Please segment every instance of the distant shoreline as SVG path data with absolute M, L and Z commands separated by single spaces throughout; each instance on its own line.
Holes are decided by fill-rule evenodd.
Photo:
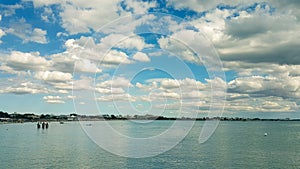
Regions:
M 229 122 L 296 122 L 300 121 L 300 119 L 287 120 L 283 120 L 279 119 L 280 120 L 274 119 L 266 119 L 262 120 L 248 120 L 244 121 L 240 120 L 231 120 L 233 121 L 226 120 Z M 63 121 L 64 123 L 81 122 L 85 122 L 83 121 L 89 122 L 93 122 L 110 121 L 131 121 L 129 120 L 78 120 L 76 121 Z M 33 123 L 35 124 L 39 121 L 27 121 L 23 122 L 0 122 L 0 125 L 11 124 L 18 124 Z M 182 121 L 189 121 L 193 122 L 198 121 L 202 121 L 204 122 L 205 120 L 179 120 Z M 46 121 L 50 123 L 60 123 L 60 121 Z M 154 120 L 157 121 L 177 121 L 175 120 Z M 224 120 L 220 120 L 220 122 L 224 122 Z M 206 120 L 208 121 L 214 121 L 212 120 Z M 142 119 L 141 121 L 143 121 Z
M 111 115 L 107 114 L 94 116 L 92 115 L 81 115 L 73 113 L 74 114 L 64 115 L 48 115 L 50 114 L 43 115 L 45 114 L 37 115 L 32 113 L 20 114 L 16 113 L 10 114 L 6 112 L 0 111 L 0 123 L 12 123 L 35 122 L 40 122 L 44 121 L 53 122 L 57 122 L 64 121 L 62 122 L 71 121 L 92 121 L 115 120 L 174 120 L 197 121 L 210 121 L 214 120 L 223 121 L 300 121 L 300 119 L 280 118 L 256 118 L 234 117 L 203 117 L 199 118 L 179 117 L 169 117 L 149 115 L 150 114 L 142 115 L 135 115 L 131 116 L 127 115 L 126 116 L 118 115 Z
M 132 118 L 128 119 L 126 118 L 118 119 L 102 118 L 104 119 L 94 118 L 79 118 L 72 120 L 67 120 L 47 119 L 43 119 L 27 120 L 23 120 L 19 119 L 16 121 L 0 121 L 0 124 L 7 124 L 26 123 L 32 123 L 43 122 L 43 121 L 52 123 L 55 122 L 67 122 L 94 121 L 128 121 L 132 120 L 143 121 L 151 120 L 150 121 L 154 120 L 157 121 L 177 121 L 175 120 L 184 121 L 224 121 L 241 122 L 270 121 L 275 121 L 273 122 L 280 121 L 300 121 L 300 119 L 270 119 L 250 118 L 228 118 L 224 117 L 218 118 L 219 117 L 209 118 L 174 118 L 162 117 L 164 118 L 152 119 L 138 119 Z

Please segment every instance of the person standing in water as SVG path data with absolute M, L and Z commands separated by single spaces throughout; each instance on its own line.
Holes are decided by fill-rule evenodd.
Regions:
M 45 127 L 45 122 L 42 122 L 42 129 L 46 128 Z
M 49 126 L 48 122 L 45 122 L 45 126 L 47 130 Z
M 37 124 L 37 129 L 41 129 L 39 128 L 41 127 L 39 121 Z

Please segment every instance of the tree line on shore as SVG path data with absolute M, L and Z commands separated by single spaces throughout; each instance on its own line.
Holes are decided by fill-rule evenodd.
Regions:
M 111 115 L 107 114 L 101 115 L 80 115 L 73 113 L 72 113 L 68 115 L 59 115 L 45 114 L 37 115 L 33 113 L 26 113 L 22 114 L 18 113 L 15 112 L 10 114 L 6 112 L 0 111 L 0 122 L 26 122 L 49 121 L 76 121 L 80 120 L 85 121 L 110 120 L 191 120 L 202 121 L 209 120 L 232 121 L 300 121 L 300 119 L 291 119 L 287 118 L 283 119 L 275 119 L 253 118 L 231 117 L 202 117 L 198 118 L 180 117 L 174 117 L 156 116 L 147 114 L 145 115 L 135 115 L 131 116 L 127 115 L 126 116 L 118 115 Z

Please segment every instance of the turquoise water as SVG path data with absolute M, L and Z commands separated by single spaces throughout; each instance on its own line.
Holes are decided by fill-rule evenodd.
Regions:
M 258 121 L 242 122 L 222 121 L 213 136 L 205 144 L 198 144 L 198 138 L 203 122 L 197 122 L 186 138 L 171 150 L 157 156 L 153 157 L 138 159 L 120 157 L 103 150 L 90 139 L 81 128 L 79 122 L 73 122 L 62 124 L 51 122 L 48 130 L 36 130 L 36 123 L 12 124 L 0 124 L 0 168 L 73 168 L 71 169 L 80 168 L 300 168 L 300 122 L 284 122 Z M 142 137 L 147 137 L 159 133 L 172 124 L 172 121 L 157 121 L 146 125 L 133 123 L 126 121 L 110 121 L 111 125 L 117 128 L 127 126 L 136 127 L 136 130 L 130 130 L 129 136 L 137 136 L 142 132 Z M 102 122 L 90 122 L 94 125 Z M 268 135 L 264 136 L 267 131 Z

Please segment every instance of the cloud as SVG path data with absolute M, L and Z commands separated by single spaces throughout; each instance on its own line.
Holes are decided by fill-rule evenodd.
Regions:
M 75 99 L 77 97 L 73 95 L 69 95 L 68 94 L 67 99 Z
M 184 78 L 186 79 L 156 79 L 155 81 L 157 82 L 155 86 L 158 84 L 161 88 L 165 90 L 174 89 L 179 89 L 183 91 L 198 90 L 205 90 L 206 86 L 207 85 L 203 83 L 194 79 L 188 78 Z
M 119 5 L 118 7 L 119 2 L 118 0 L 104 1 L 100 1 L 95 0 L 87 2 L 74 1 L 71 3 L 61 4 L 63 5 L 63 9 L 60 15 L 62 19 L 62 25 L 69 33 L 74 34 L 86 32 L 89 32 L 91 28 L 92 29 L 96 30 L 107 23 L 116 19 L 120 16 L 118 16 Z M 75 19 L 74 16 L 78 16 Z
M 32 33 L 31 36 L 30 40 L 28 41 L 31 41 L 44 44 L 47 43 L 46 34 L 47 36 L 47 31 L 43 30 L 39 28 L 34 28 Z
M 132 63 L 127 54 L 119 49 L 111 49 L 116 40 L 116 39 L 112 37 L 118 37 L 120 36 L 112 36 L 106 37 L 101 39 L 100 43 L 95 43 L 91 37 L 83 37 L 83 36 L 78 39 L 70 39 L 66 41 L 65 46 L 67 47 L 67 51 L 62 55 L 56 55 L 55 57 L 58 63 L 66 63 L 68 60 L 68 63 L 76 61 L 77 62 L 84 62 L 89 65 L 95 70 L 100 71 L 100 69 L 96 67 L 95 62 L 99 63 L 102 70 L 103 67 L 110 67 L 115 66 L 121 64 L 128 64 Z M 85 69 L 88 67 L 79 67 L 83 65 L 77 65 L 79 70 L 81 69 Z M 121 37 L 124 38 L 123 34 Z M 65 57 L 67 61 L 64 60 Z M 88 72 L 93 71 L 89 70 Z M 80 70 L 83 71 L 85 70 Z
M 220 56 L 223 61 L 240 61 L 254 63 L 259 63 L 264 62 L 268 63 L 289 64 L 299 64 L 300 60 L 297 56 L 300 51 L 296 46 L 299 46 L 300 27 L 300 23 L 296 16 L 281 10 L 276 10 L 274 11 L 272 7 L 276 6 L 277 3 L 273 3 L 258 3 L 255 5 L 242 5 L 232 9 L 215 9 L 208 11 L 203 17 L 193 20 L 192 24 L 205 34 L 209 38 L 211 39 Z M 251 7 L 252 10 L 247 10 L 247 7 Z
M 14 35 L 22 39 L 24 43 L 30 42 L 34 42 L 44 44 L 48 43 L 46 36 L 47 36 L 47 31 L 39 28 L 31 28 L 33 27 L 29 24 L 25 22 L 27 21 L 23 18 L 16 22 L 12 22 L 10 25 L 10 28 L 7 29 L 6 32 Z
M 173 79 L 163 79 L 161 82 L 161 87 L 165 88 L 166 89 L 179 88 L 180 86 L 179 82 L 177 80 Z
M 141 51 L 143 48 L 151 46 L 150 45 L 145 43 L 143 38 L 142 38 L 139 36 L 136 36 L 132 37 L 126 37 L 126 39 L 125 39 L 115 46 L 118 47 L 126 49 L 136 49 L 137 51 Z
M 5 57 L 4 62 L 2 65 L 4 65 L 12 69 L 9 70 L 22 71 L 26 71 L 45 70 L 49 69 L 49 66 L 51 66 L 51 62 L 40 56 L 39 53 L 25 53 L 17 51 L 13 51 Z M 13 72 L 7 72 L 10 73 L 15 73 Z
M 296 102 L 281 98 L 282 97 L 269 96 L 271 97 L 244 97 L 236 99 L 226 103 L 225 111 L 228 112 L 232 113 L 241 112 L 255 113 L 270 112 L 294 112 L 298 110 L 297 104 Z
M 34 6 L 38 8 L 46 6 L 54 5 L 55 4 L 59 4 L 63 2 L 62 0 L 24 0 L 26 3 L 26 1 L 33 2 Z
M 110 51 L 109 52 L 109 53 L 104 56 L 103 59 L 100 64 L 114 65 L 125 64 L 129 64 L 132 62 L 129 59 L 129 58 L 126 53 L 122 52 L 123 51 L 112 50 Z
M 118 94 L 104 95 L 100 96 L 95 100 L 102 102 L 135 102 L 136 100 L 137 99 L 133 96 L 127 93 L 123 93 L 125 94 Z
M 205 100 L 208 100 L 208 92 L 201 91 L 197 90 L 193 90 L 186 92 L 182 93 L 182 97 L 184 102 L 186 102 L 188 100 L 192 99 L 203 100 L 201 101 Z
M 247 13 L 243 11 L 241 13 L 240 11 L 240 16 L 233 18 L 225 23 L 225 33 L 238 39 L 243 39 L 255 36 L 260 34 L 264 34 L 268 32 L 272 32 L 274 33 L 278 31 L 288 30 L 297 26 L 296 19 L 294 16 L 282 14 L 282 15 L 275 14 L 272 15 L 267 11 L 258 8 L 256 12 L 252 14 Z
M 238 6 L 236 7 L 243 6 L 247 6 L 257 3 L 266 2 L 262 0 L 256 0 L 255 2 L 252 0 L 242 0 L 244 1 L 238 0 L 223 1 L 217 0 L 209 0 L 211 1 L 203 0 L 187 0 L 183 2 L 184 1 L 178 0 L 168 0 L 167 5 L 170 6 L 171 6 L 178 10 L 182 10 L 186 9 L 191 10 L 198 12 L 210 11 L 211 10 L 215 9 L 218 5 L 222 5 L 227 6 L 225 5 L 232 6 Z M 277 1 L 281 1 L 279 0 L 275 0 L 271 2 Z
M 52 104 L 61 104 L 65 103 L 60 96 L 45 96 L 42 98 L 46 101 L 45 102 Z
M 45 6 L 44 11 L 41 15 L 41 19 L 46 22 L 51 23 L 57 22 L 55 21 L 57 20 L 55 15 L 53 11 L 50 7 L 46 7 Z
M 205 1 L 199 0 L 201 1 L 190 0 L 184 1 L 184 2 L 180 0 L 169 0 L 167 3 L 168 6 L 171 6 L 178 10 L 189 9 L 200 12 L 208 9 L 209 8 L 215 7 L 214 1 L 208 1 L 210 2 L 203 0 Z
M 35 78 L 41 80 L 49 82 L 58 82 L 71 81 L 72 79 L 72 75 L 69 73 L 65 73 L 57 71 L 40 71 L 35 74 Z
M 66 29 L 70 34 L 75 34 L 89 32 L 92 30 L 96 31 L 101 27 L 110 22 L 117 19 L 121 16 L 127 15 L 131 13 L 145 13 L 151 8 L 156 6 L 156 2 L 149 2 L 128 0 L 122 1 L 122 4 L 119 0 L 101 1 L 95 0 L 83 2 L 84 1 L 74 1 L 70 2 L 65 0 L 56 0 L 52 1 L 46 0 L 47 1 L 35 0 L 27 0 L 29 1 L 33 1 L 35 7 L 39 8 L 47 6 L 50 6 L 54 4 L 60 5 L 62 10 L 59 14 L 62 20 L 62 27 Z
M 220 46 L 219 51 L 223 59 L 227 61 L 239 60 L 249 62 L 264 62 L 284 64 L 299 64 L 300 60 L 297 56 L 300 51 L 297 47 L 299 44 L 300 25 L 294 16 L 285 14 L 271 14 L 260 7 L 257 7 L 256 12 L 252 14 L 242 15 L 225 23 L 225 33 L 233 38 L 229 42 L 225 42 L 227 45 Z
M 188 45 L 184 43 L 196 41 L 195 40 L 195 37 L 198 33 L 192 30 L 182 30 L 173 34 L 172 36 L 168 37 L 163 37 L 158 40 L 160 47 L 161 48 L 170 52 L 174 55 L 179 57 L 186 61 L 193 63 L 201 64 L 202 62 L 195 52 L 190 49 L 190 46 L 186 46 Z
M 86 76 L 81 75 L 83 76 L 79 77 L 81 78 L 77 80 L 73 80 L 72 83 L 70 87 L 72 87 L 73 90 L 94 90 L 95 86 L 94 88 L 94 78 Z
M 93 85 L 94 79 L 90 77 L 84 76 L 79 77 L 81 78 L 75 79 L 69 79 L 73 77 L 66 73 L 59 72 L 53 73 L 53 71 L 51 76 L 46 76 L 42 73 L 43 76 L 38 78 L 43 78 L 40 80 L 44 80 L 49 86 L 49 87 L 54 88 L 53 93 L 59 93 L 66 94 L 70 92 L 72 89 L 73 93 L 75 91 L 84 90 L 89 91 L 93 91 L 94 89 Z M 54 74 L 60 74 L 59 77 L 53 77 L 52 75 L 56 75 Z
M 233 80 L 228 83 L 228 89 L 229 95 L 228 99 L 232 102 L 232 100 L 241 99 L 249 97 L 255 98 L 259 98 L 262 100 L 260 102 L 267 100 L 271 97 L 279 98 L 283 101 L 277 101 L 279 102 L 295 102 L 297 108 L 297 104 L 300 105 L 299 99 L 300 95 L 299 85 L 300 75 L 298 70 L 300 65 L 283 65 L 263 63 L 232 62 L 226 62 L 225 67 L 229 67 L 237 72 L 239 77 L 237 77 Z M 251 106 L 251 102 L 249 102 L 249 106 Z
M 6 63 L 4 63 L 0 65 L 0 70 L 6 73 L 11 74 L 15 74 L 20 76 L 23 75 L 27 76 L 25 75 L 31 74 L 30 70 L 25 71 L 21 71 L 15 70 L 13 68 L 6 65 L 4 64 Z
M 151 93 L 150 98 L 152 97 L 153 99 L 151 100 L 158 100 L 173 99 L 181 99 L 181 97 L 178 93 L 174 92 L 153 92 L 155 93 Z
M 102 88 L 128 88 L 133 86 L 129 80 L 123 77 L 112 77 L 112 79 L 98 83 L 97 84 L 96 86 Z
M 0 39 L 6 34 L 2 29 L 0 29 Z M 3 42 L 0 40 L 0 44 Z M 2 20 L 0 19 L 0 21 Z M 0 15 L 1 16 L 1 15 Z M 1 17 L 0 18 L 1 18 Z
M 233 10 L 225 9 L 221 10 L 219 9 L 215 9 L 211 11 L 206 13 L 205 16 L 190 21 L 190 24 L 194 25 L 197 28 L 210 40 L 213 42 L 211 43 L 217 44 L 221 43 L 225 41 L 230 37 L 224 33 L 225 25 L 228 18 L 229 17 L 233 15 L 235 11 Z
M 125 93 L 124 89 L 122 88 L 109 88 L 111 89 L 103 88 L 96 88 L 96 91 L 103 94 L 121 94 Z
M 22 87 L 8 87 L 4 90 L 1 91 L 1 93 L 6 93 L 21 94 L 32 94 L 43 93 L 47 93 L 47 92 L 43 90 L 35 89 L 25 86 L 20 86 Z
M 56 35 L 66 40 L 63 52 L 44 56 L 40 53 L 15 51 L 7 52 L 2 54 L 0 68 L 5 80 L 7 73 L 10 79 L 19 78 L 27 81 L 20 81 L 2 82 L 5 86 L 0 88 L 0 93 L 25 94 L 48 93 L 43 99 L 49 103 L 63 103 L 72 89 L 76 91 L 87 90 L 91 92 L 96 92 L 98 101 L 104 102 L 121 101 L 156 103 L 155 108 L 167 106 L 167 108 L 177 110 L 181 107 L 183 111 L 189 112 L 208 111 L 212 96 L 224 96 L 224 91 L 228 85 L 227 102 L 227 112 L 291 112 L 296 111 L 300 99 L 299 46 L 300 32 L 299 15 L 299 1 L 282 1 L 276 0 L 267 2 L 239 1 L 234 0 L 229 2 L 194 0 L 181 1 L 173 0 L 166 1 L 168 9 L 173 6 L 177 10 L 183 10 L 187 9 L 199 12 L 206 12 L 187 16 L 180 22 L 175 21 L 170 17 L 160 18 L 150 14 L 139 18 L 132 16 L 124 18 L 119 22 L 124 24 L 113 24 L 102 30 L 97 29 L 112 21 L 127 14 L 138 13 L 144 13 L 157 6 L 156 2 L 125 0 L 121 2 L 116 0 L 104 2 L 95 0 L 90 1 L 44 0 L 25 0 L 33 2 L 40 19 L 48 24 L 58 24 L 63 30 Z M 211 47 L 209 41 L 196 39 L 203 33 L 214 45 L 222 60 L 225 70 L 235 75 L 229 75 L 230 83 L 218 78 L 197 80 L 188 78 L 182 79 L 153 79 L 143 82 L 132 84 L 130 80 L 122 77 L 104 74 L 122 64 L 145 64 L 140 62 L 150 62 L 149 56 L 177 56 L 184 61 L 201 65 L 205 63 L 202 56 L 197 56 L 193 49 L 200 49 L 202 55 L 211 54 L 207 48 Z M 15 9 L 28 8 L 24 6 L 10 6 L 0 5 L 1 11 L 0 20 L 6 21 L 11 20 L 0 29 L 0 38 L 12 34 L 22 39 L 23 43 L 34 42 L 42 44 L 46 44 L 52 35 L 42 27 L 36 27 L 30 24 L 28 18 L 9 19 L 8 17 L 15 13 Z M 162 29 L 169 34 L 159 36 L 155 45 L 148 44 L 147 36 L 140 36 L 139 32 L 142 26 L 161 19 L 161 25 L 155 25 L 151 31 Z M 94 77 L 89 75 L 96 72 L 102 76 L 95 81 Z M 157 44 L 163 50 L 157 51 L 151 51 Z M 88 37 L 97 32 L 97 37 Z M 75 70 L 77 74 L 73 77 L 71 73 Z M 161 103 L 165 99 L 169 103 Z M 149 54 L 143 53 L 149 49 Z M 217 89 L 212 90 L 212 86 Z M 58 14 L 55 10 L 59 9 Z
M 300 76 L 293 77 L 286 75 L 281 75 L 280 77 L 268 76 L 266 77 L 260 76 L 240 77 L 233 80 L 228 83 L 228 92 L 233 93 L 242 93 L 249 94 L 249 96 L 254 97 L 263 97 L 274 96 L 283 98 L 298 99 L 300 98 Z
M 150 58 L 144 53 L 140 52 L 137 52 L 137 53 L 133 55 L 133 59 L 138 61 L 145 62 L 150 62 Z
M 67 49 L 63 52 L 59 53 L 48 56 L 51 60 L 53 64 L 52 66 L 54 71 L 55 70 L 65 72 L 73 73 L 74 71 L 81 72 L 91 73 L 100 72 L 102 71 L 97 65 L 98 62 L 103 59 L 104 52 L 96 45 L 92 37 L 88 37 L 82 36 L 78 39 L 67 39 L 65 42 L 64 47 Z
M 100 43 L 98 45 L 99 48 L 108 50 L 109 49 L 113 47 L 115 47 L 128 50 L 133 49 L 140 51 L 144 48 L 147 47 L 149 47 L 149 44 L 146 44 L 143 38 L 137 35 L 133 35 L 129 36 L 121 34 L 113 33 L 110 34 L 102 38 L 101 39 Z M 94 47 L 93 45 L 90 47 Z
M 0 30 L 0 38 L 6 34 L 1 28 Z
M 75 61 L 75 66 L 76 64 L 74 71 L 82 72 L 93 73 L 100 73 L 101 71 L 102 70 L 98 68 L 96 64 L 97 63 L 92 62 L 91 60 L 85 59 L 79 59 Z
M 136 97 L 144 101 L 150 102 L 154 102 L 158 100 L 164 100 L 168 99 L 174 101 L 174 99 L 186 104 L 199 101 L 199 102 L 208 101 L 211 99 L 211 83 L 215 83 L 222 84 L 226 86 L 225 82 L 219 79 L 207 80 L 208 83 L 202 83 L 194 79 L 184 78 L 186 79 L 172 79 L 165 78 L 161 79 L 153 79 L 146 84 L 136 83 L 137 90 L 141 90 L 145 92 L 137 92 L 140 94 Z M 225 93 L 222 94 L 225 95 Z
M 52 87 L 57 90 L 69 90 L 69 91 L 73 89 L 73 83 L 71 82 L 47 82 L 50 88 L 51 87 Z
M 272 0 L 272 4 L 275 8 L 279 9 L 277 10 L 284 13 L 288 11 L 288 13 L 290 13 L 292 15 L 296 16 L 299 21 L 300 19 L 300 13 L 299 9 L 300 5 L 299 1 L 295 0 L 285 1 L 278 0 L 274 0 L 273 2 Z
M 67 49 L 67 51 L 62 53 L 54 54 L 48 57 L 51 58 L 51 70 L 54 70 L 64 72 L 73 73 L 74 71 L 74 64 L 76 61 L 76 60 L 73 56 L 72 58 L 73 53 L 70 53 Z M 79 65 L 77 69 L 84 69 L 84 65 L 80 66 Z M 49 69 L 50 71 L 50 68 Z
M 207 79 L 207 83 L 202 83 L 193 79 L 161 79 L 157 79 L 155 85 L 153 85 L 154 81 L 149 81 L 149 85 L 145 84 L 137 83 L 134 87 L 129 80 L 122 77 L 119 77 L 112 80 L 103 81 L 97 84 L 96 90 L 100 95 L 98 95 L 97 100 L 101 102 L 115 101 L 122 102 L 133 102 L 140 101 L 153 102 L 155 109 L 160 104 L 155 101 L 162 100 L 174 101 L 179 100 L 181 103 L 180 108 L 184 111 L 192 112 L 203 111 L 208 111 L 212 95 L 211 86 L 213 84 L 219 88 L 223 89 L 226 84 L 222 79 Z M 228 101 L 226 111 L 229 112 L 281 112 L 294 112 L 297 108 L 297 103 L 291 99 L 299 99 L 299 82 L 300 80 L 298 76 L 285 75 L 282 70 L 272 72 L 279 77 L 273 77 L 253 76 L 241 78 L 237 78 L 228 83 Z M 148 92 L 127 93 L 124 89 L 128 88 L 128 86 Z M 220 96 L 226 94 L 219 92 Z M 173 106 L 167 106 L 169 110 Z M 213 91 L 215 96 L 216 91 Z
M 14 15 L 16 10 L 22 8 L 23 8 L 20 4 L 10 5 L 8 5 L 0 4 L 1 14 L 2 14 L 6 17 Z
M 48 89 L 47 88 L 42 86 L 38 84 L 34 84 L 34 83 L 27 81 L 29 82 L 23 82 L 19 84 L 14 84 L 3 89 L 0 89 L 0 93 L 9 93 L 21 95 L 26 94 L 33 94 L 44 93 L 48 93 Z
M 58 90 L 57 92 L 61 94 L 68 94 L 70 92 L 67 90 Z
M 147 13 L 150 8 L 156 7 L 156 5 L 157 5 L 155 1 L 149 1 L 151 2 L 143 1 L 129 0 L 125 0 L 124 3 L 126 5 L 125 10 L 128 10 L 134 12 L 132 13 L 140 14 Z
M 234 70 L 238 75 L 242 77 L 254 75 L 266 75 L 266 74 L 274 76 L 286 75 L 293 76 L 300 76 L 300 72 L 298 70 L 300 69 L 300 65 L 285 65 L 287 64 L 281 65 L 277 64 L 273 63 L 274 64 L 266 63 L 252 63 L 237 61 L 233 61 L 229 62 L 223 62 L 223 67 L 224 65 L 225 70 Z

